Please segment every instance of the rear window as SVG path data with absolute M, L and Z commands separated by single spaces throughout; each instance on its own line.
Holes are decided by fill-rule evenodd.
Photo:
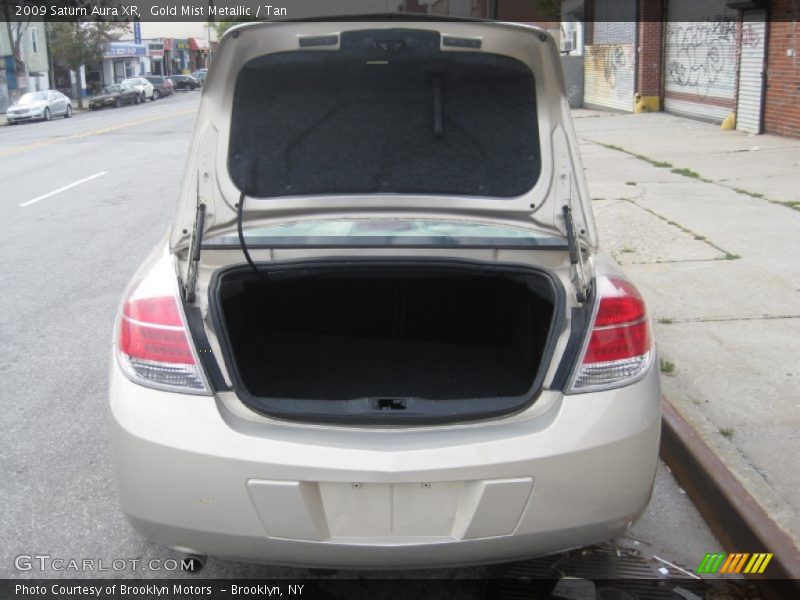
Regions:
M 563 247 L 563 241 L 534 230 L 474 222 L 415 219 L 380 219 L 367 219 L 309 220 L 245 229 L 243 235 L 251 247 L 266 246 L 272 247 L 295 246 L 307 247 L 316 245 L 329 247 L 374 246 L 432 247 L 449 246 L 494 247 Z M 234 232 L 204 239 L 203 246 L 207 248 L 241 247 L 238 234 Z
M 265 197 L 300 195 L 387 193 L 512 197 L 527 193 L 537 181 L 541 166 L 534 77 L 527 65 L 509 57 L 476 51 L 441 52 L 439 32 L 393 29 L 342 33 L 339 51 L 308 50 L 270 54 L 249 61 L 239 73 L 234 93 L 229 154 L 229 172 L 235 184 L 252 196 Z

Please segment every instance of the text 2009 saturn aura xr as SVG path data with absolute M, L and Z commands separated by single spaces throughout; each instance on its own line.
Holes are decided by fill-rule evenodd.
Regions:
M 120 306 L 110 373 L 111 440 L 121 508 L 135 528 L 146 537 L 183 552 L 293 565 L 348 568 L 437 566 L 512 560 L 602 541 L 621 533 L 647 507 L 655 476 L 660 428 L 660 389 L 650 322 L 642 297 L 599 246 L 554 40 L 536 28 L 495 23 L 416 20 L 407 22 L 293 22 L 242 24 L 223 37 L 204 86 L 174 223 L 164 241 L 140 267 Z

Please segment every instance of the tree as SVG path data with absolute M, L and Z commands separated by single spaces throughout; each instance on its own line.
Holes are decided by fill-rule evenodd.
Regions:
M 23 36 L 29 25 L 29 21 L 24 21 L 8 22 L 7 20 L 6 24 L 8 37 L 12 48 L 12 53 L 15 60 L 17 72 L 23 74 L 25 73 L 26 69 L 21 47 Z
M 217 40 L 220 40 L 225 33 L 232 27 L 240 24 L 247 21 L 247 19 L 241 19 L 237 21 L 218 21 L 214 22 L 213 26 L 216 33 Z
M 29 25 L 30 17 L 24 20 L 12 21 L 12 6 L 7 2 L 3 2 L 3 12 L 5 16 L 7 33 L 12 54 L 14 58 L 16 73 L 22 76 L 27 76 L 27 68 L 22 53 L 22 44 L 23 36 Z
M 51 50 L 54 62 L 66 68 L 78 72 L 82 65 L 101 63 L 105 51 L 110 43 L 118 40 L 124 33 L 128 32 L 127 24 L 119 22 L 76 22 L 60 22 L 51 24 Z M 83 108 L 83 101 L 82 94 L 78 93 L 78 99 L 79 107 Z

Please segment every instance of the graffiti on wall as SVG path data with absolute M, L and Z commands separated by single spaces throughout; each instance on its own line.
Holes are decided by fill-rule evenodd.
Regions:
M 613 90 L 617 87 L 618 77 L 623 76 L 626 71 L 632 71 L 633 65 L 628 55 L 628 45 L 614 44 L 609 45 L 600 45 L 587 47 L 589 58 L 592 62 L 591 70 L 595 72 L 601 72 L 609 88 Z
M 684 23 L 669 23 L 667 31 L 667 46 L 669 55 L 668 74 L 669 80 L 675 85 L 692 90 L 701 98 L 707 97 L 710 93 L 721 87 L 733 87 L 736 64 L 736 24 L 733 19 L 719 17 L 712 21 Z
M 603 44 L 586 46 L 585 51 L 585 79 L 586 83 L 585 100 L 590 103 L 625 110 L 632 110 L 633 97 L 635 61 L 633 44 Z
M 748 46 L 752 48 L 756 48 L 760 46 L 761 40 L 761 36 L 759 32 L 754 28 L 752 23 L 748 23 L 744 25 L 742 36 L 742 46 Z
M 605 52 L 604 61 L 604 76 L 610 88 L 615 90 L 616 86 L 618 73 L 630 67 L 628 64 L 626 54 L 624 48 L 618 45 L 609 47 L 609 52 Z

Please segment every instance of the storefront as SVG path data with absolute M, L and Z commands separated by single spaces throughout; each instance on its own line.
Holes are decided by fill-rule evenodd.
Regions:
M 173 39 L 171 46 L 171 73 L 173 74 L 190 73 L 192 70 L 190 64 L 190 51 L 189 44 L 187 39 Z
M 190 64 L 189 68 L 191 72 L 202 68 L 207 68 L 208 64 L 209 46 L 207 40 L 200 38 L 188 38 L 188 42 L 190 53 Z
M 167 74 L 165 71 L 164 59 L 165 49 L 165 40 L 161 39 L 154 39 L 146 41 L 148 48 L 148 55 L 150 63 L 149 73 L 156 75 L 163 75 Z
M 103 55 L 101 75 L 103 85 L 117 83 L 127 78 L 139 76 L 148 72 L 147 66 L 148 48 L 147 44 L 139 44 L 128 42 L 112 42 Z

